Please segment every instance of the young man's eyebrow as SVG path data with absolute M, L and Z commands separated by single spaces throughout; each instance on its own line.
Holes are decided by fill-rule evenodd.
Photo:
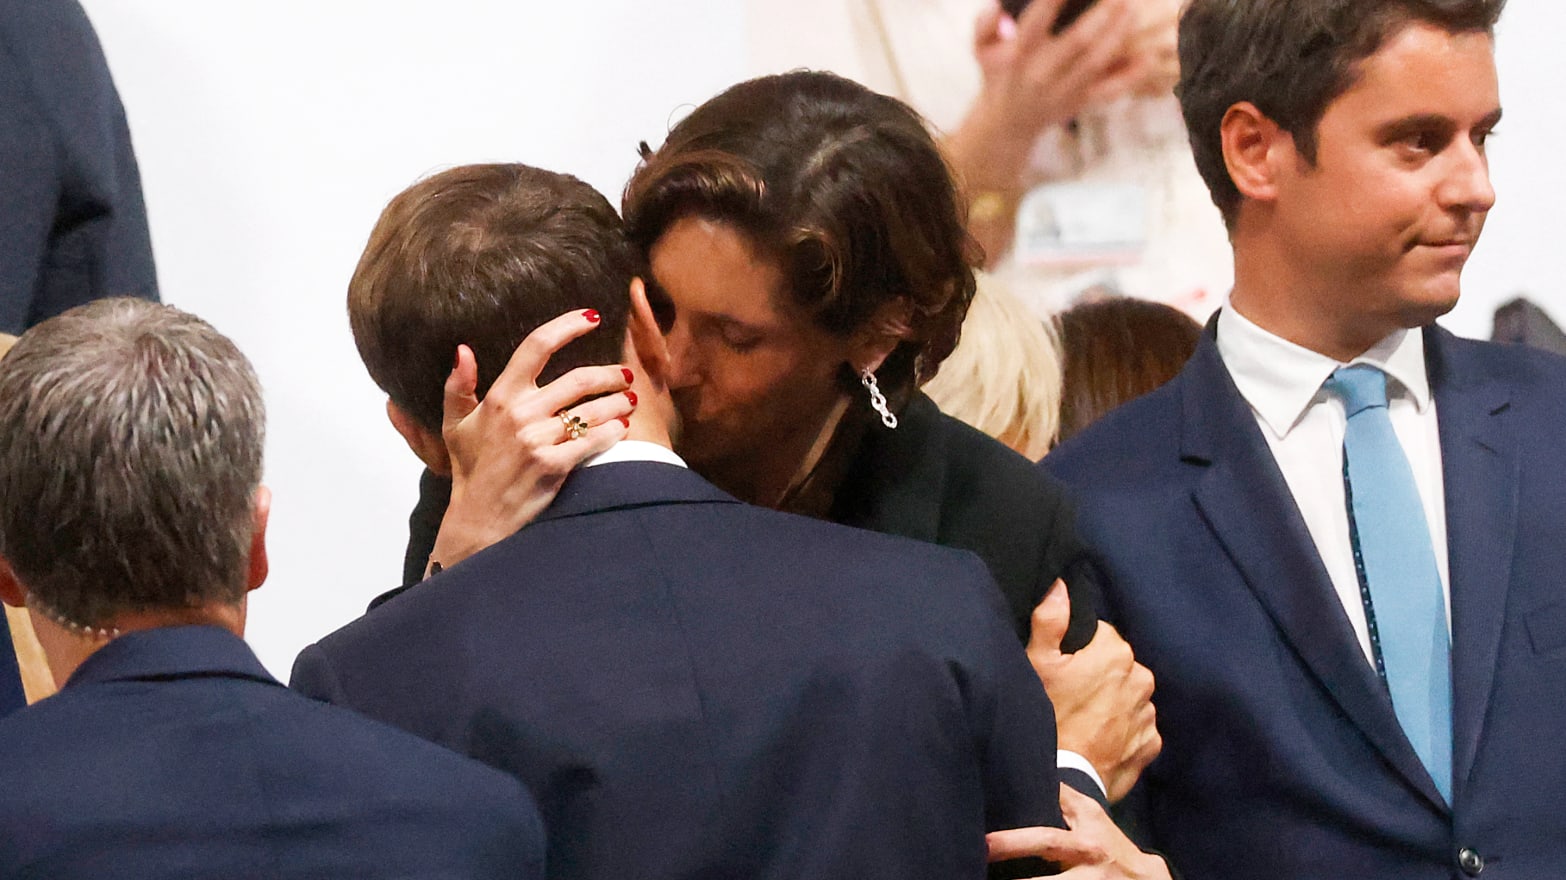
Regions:
M 1377 131 L 1382 139 L 1392 141 L 1411 135 L 1427 131 L 1454 131 L 1458 126 L 1456 120 L 1449 116 L 1437 113 L 1424 113 L 1401 118 L 1384 124 Z M 1476 128 L 1486 130 L 1493 128 L 1498 124 L 1502 116 L 1502 110 L 1498 108 L 1480 120 Z
M 1456 121 L 1450 116 L 1434 113 L 1407 116 L 1382 124 L 1378 129 L 1378 133 L 1381 138 L 1388 141 L 1395 141 L 1407 136 L 1432 131 L 1450 132 L 1457 127 Z

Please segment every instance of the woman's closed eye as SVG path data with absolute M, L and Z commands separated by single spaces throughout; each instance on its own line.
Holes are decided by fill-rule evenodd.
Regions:
M 719 335 L 725 345 L 736 352 L 744 352 L 755 348 L 763 339 L 762 333 L 745 325 L 730 321 L 719 324 Z

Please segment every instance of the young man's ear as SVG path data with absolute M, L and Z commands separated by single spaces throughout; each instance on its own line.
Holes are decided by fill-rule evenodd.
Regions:
M 27 590 L 16 577 L 8 561 L 0 556 L 0 602 L 15 608 L 22 608 L 26 606 Z M 4 617 L 0 614 L 0 625 L 4 625 Z
M 627 330 L 628 343 L 648 378 L 658 387 L 668 387 L 671 368 L 671 360 L 667 343 L 648 298 L 645 284 L 641 278 L 633 278 L 630 284 L 631 307 Z
M 1278 192 L 1278 172 L 1284 162 L 1295 163 L 1297 159 L 1292 136 L 1250 102 L 1240 102 L 1229 108 L 1220 125 L 1223 155 L 1230 177 L 1243 197 L 1251 201 L 1268 202 L 1275 200 Z
M 386 405 L 388 418 L 393 426 L 403 438 L 408 446 L 431 471 L 442 476 L 450 476 L 451 472 L 450 458 L 443 439 L 439 434 L 431 432 L 389 398 Z
M 253 530 L 247 570 L 246 590 L 254 590 L 263 584 L 269 573 L 269 564 L 265 536 L 269 519 L 270 507 L 272 498 L 270 490 L 265 486 L 259 486 L 255 494 L 253 514 Z
M 899 297 L 881 305 L 860 330 L 856 331 L 852 340 L 849 362 L 857 373 L 866 370 L 874 372 L 900 343 L 912 336 L 912 304 L 905 298 Z

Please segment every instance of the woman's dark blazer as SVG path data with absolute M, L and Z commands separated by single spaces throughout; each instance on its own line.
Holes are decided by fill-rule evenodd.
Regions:
M 870 426 L 837 493 L 830 518 L 839 523 L 971 551 L 983 559 L 1003 592 L 1020 639 L 1028 640 L 1031 613 L 1057 578 L 1066 578 L 1071 592 L 1071 620 L 1063 645 L 1070 652 L 1088 643 L 1096 629 L 1098 592 L 1084 549 L 1076 535 L 1073 510 L 1060 483 L 1011 448 L 944 413 L 926 395 L 916 394 L 900 414 L 898 427 L 891 431 L 877 422 Z

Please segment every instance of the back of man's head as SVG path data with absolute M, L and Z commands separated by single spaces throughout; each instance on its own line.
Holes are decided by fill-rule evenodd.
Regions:
M 1182 15 L 1179 30 L 1180 81 L 1177 90 L 1197 166 L 1228 226 L 1233 227 L 1242 197 L 1227 169 L 1220 130 L 1225 115 L 1233 105 L 1247 101 L 1292 136 L 1301 155 L 1314 163 L 1316 154 L 1316 128 L 1328 106 L 1356 82 L 1362 62 L 1410 23 L 1428 23 L 1452 32 L 1491 31 L 1501 15 L 1506 0 L 1190 0 Z
M 601 315 L 600 327 L 556 353 L 539 379 L 541 384 L 577 366 L 615 363 L 622 354 L 630 308 L 629 282 L 641 273 L 639 252 L 627 241 L 618 215 L 603 195 L 576 178 L 519 164 L 488 164 L 457 167 L 423 179 L 396 196 L 382 212 L 349 285 L 349 318 L 357 346 L 371 377 L 400 409 L 438 437 L 441 429 L 443 388 L 459 343 L 472 347 L 479 368 L 478 395 L 482 397 L 529 331 L 567 311 L 593 309 Z
M 202 320 L 174 308 L 135 299 L 111 299 L 78 307 L 29 329 L 0 363 L 0 552 L 38 612 L 68 626 L 100 628 L 121 614 L 238 604 L 245 595 L 262 467 L 264 411 L 259 384 L 250 364 L 233 343 Z

